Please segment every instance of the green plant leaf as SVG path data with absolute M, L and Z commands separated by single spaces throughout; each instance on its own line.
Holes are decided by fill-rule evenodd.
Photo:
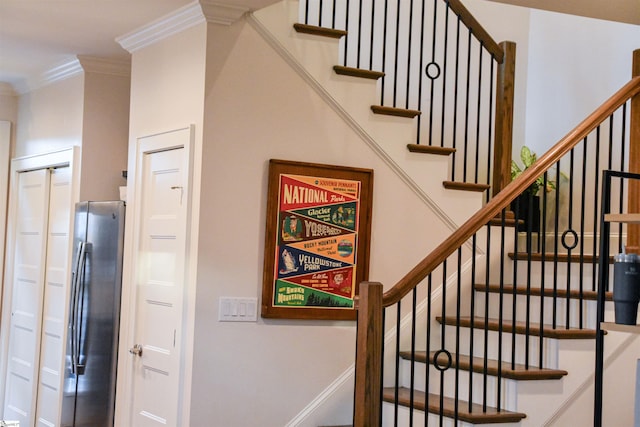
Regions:
M 531 151 L 528 147 L 524 146 L 523 146 L 521 150 L 521 156 L 520 156 L 524 165 L 525 169 L 529 167 L 535 162 L 537 158 L 536 154 Z

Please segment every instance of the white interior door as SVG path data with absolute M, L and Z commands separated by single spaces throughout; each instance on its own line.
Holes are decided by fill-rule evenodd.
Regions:
M 186 131 L 159 135 L 141 140 L 140 185 L 138 193 L 140 200 L 136 241 L 136 289 L 135 330 L 130 357 L 134 358 L 131 425 L 138 427 L 155 426 L 176 426 L 180 415 L 182 346 L 183 338 L 182 320 L 185 283 L 185 267 L 188 194 L 186 174 L 188 170 L 184 148 L 173 148 L 153 151 L 151 147 L 164 146 L 181 146 L 180 139 L 190 134 Z
M 67 301 L 67 283 L 68 255 L 71 214 L 69 207 L 71 203 L 71 171 L 68 167 L 51 170 L 48 211 L 48 226 L 46 236 L 46 253 L 44 287 L 44 301 L 42 309 L 42 325 L 36 412 L 36 427 L 57 426 L 60 413 L 61 388 L 63 377 L 64 357 L 66 348 L 64 339 L 66 323 L 65 309 Z
M 50 175 L 47 168 L 33 171 L 20 173 L 18 179 L 17 209 L 16 214 L 17 219 L 13 257 L 12 293 L 6 380 L 5 388 L 4 419 L 20 421 L 20 425 L 34 426 L 35 409 L 37 390 L 37 367 L 39 363 L 45 264 L 47 219 Z

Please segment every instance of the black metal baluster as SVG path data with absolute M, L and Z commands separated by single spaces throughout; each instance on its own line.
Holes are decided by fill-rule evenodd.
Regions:
M 419 63 L 418 80 L 418 105 L 420 110 L 423 110 L 422 102 L 423 80 L 423 72 L 422 72 L 424 64 L 424 37 L 426 18 L 425 16 L 426 8 L 425 0 L 422 0 L 421 5 L 421 16 L 422 16 L 420 32 L 420 45 L 419 49 L 420 53 Z M 422 128 L 422 116 L 421 114 L 416 117 L 417 121 L 417 127 L 416 144 L 420 144 L 421 140 Z
M 499 306 L 498 321 L 499 325 L 498 338 L 498 355 L 497 359 L 498 369 L 496 380 L 497 385 L 496 396 L 497 408 L 498 412 L 501 411 L 502 380 L 502 365 L 503 343 L 503 329 L 504 317 L 503 313 L 504 309 L 504 269 L 505 265 L 504 256 L 500 256 L 499 284 Z M 506 212 L 503 208 L 501 212 L 500 230 L 500 254 L 505 254 L 505 236 Z
M 450 9 L 448 1 L 445 1 L 445 8 L 444 34 L 442 62 L 442 94 L 441 92 L 442 99 L 440 123 L 440 146 L 444 148 L 444 136 L 446 109 L 446 97 L 447 71 L 448 36 L 449 18 Z M 455 170 L 455 167 L 451 168 Z
M 356 53 L 356 68 L 360 68 L 361 55 L 362 43 L 362 29 L 363 9 L 362 11 L 363 5 L 362 0 L 360 0 L 358 7 L 358 22 L 357 35 L 357 39 L 356 46 L 357 44 Z
M 336 20 L 337 0 L 333 0 L 332 9 L 332 28 L 335 29 L 336 29 Z
M 577 235 L 573 243 L 569 244 L 566 237 L 573 232 L 573 205 L 570 201 L 568 204 L 568 220 L 567 224 L 568 228 L 563 234 L 563 245 L 567 250 L 567 262 L 566 273 L 567 277 L 566 284 L 567 289 L 566 300 L 566 324 L 568 329 L 570 326 L 571 300 L 571 269 L 572 261 L 571 257 L 574 244 L 577 244 Z M 573 197 L 574 188 L 573 184 L 574 180 L 574 149 L 570 150 L 569 169 L 569 196 L 568 200 L 571 201 Z M 560 200 L 560 184 L 562 175 L 560 169 L 556 173 L 556 199 Z M 580 297 L 578 300 L 578 305 L 581 306 L 583 302 Z M 572 234 L 572 238 L 574 238 L 574 234 Z
M 371 13 L 370 34 L 370 38 L 369 61 L 369 69 L 373 71 L 373 62 L 375 41 L 374 37 L 375 33 L 374 29 L 376 28 L 375 23 L 375 8 L 376 2 L 372 0 L 371 5 Z
M 476 137 L 475 158 L 474 183 L 478 183 L 478 178 L 480 142 L 481 113 L 482 103 L 482 85 L 483 75 L 482 71 L 483 57 L 483 45 L 484 44 L 480 43 L 479 51 L 478 66 L 478 85 L 477 100 L 476 123 L 476 132 L 475 139 Z M 466 162 L 464 167 L 465 173 L 465 183 L 466 181 L 466 177 L 467 167 Z
M 445 351 L 446 349 L 446 338 L 445 334 L 446 326 L 445 318 L 446 320 L 446 299 L 447 289 L 446 285 L 447 271 L 447 260 L 445 260 L 442 265 L 443 269 L 442 278 L 442 306 L 441 308 L 443 321 L 441 331 L 441 345 L 440 350 Z M 446 369 L 440 369 L 440 387 L 439 394 L 440 400 L 439 405 L 439 413 L 440 427 L 443 427 L 444 417 L 444 384 L 445 380 L 444 378 Z M 437 360 L 437 356 L 441 353 L 436 353 L 436 362 Z
M 473 340 L 475 321 L 475 302 L 476 268 L 477 238 L 477 233 L 472 236 L 472 256 L 471 279 L 472 280 L 471 287 L 470 312 L 470 320 L 469 356 L 473 364 L 474 356 L 474 338 Z M 473 369 L 469 369 L 469 384 L 468 411 L 470 413 L 472 412 L 473 392 Z M 486 227 L 489 228 L 490 224 Z
M 413 426 L 414 409 L 415 397 L 415 363 L 416 343 L 416 320 L 417 298 L 417 287 L 414 287 L 412 294 L 412 313 L 411 336 L 411 355 L 410 378 L 410 390 L 409 423 L 410 426 Z
M 518 249 L 519 241 L 520 221 L 521 203 L 522 195 L 519 195 L 512 203 L 515 214 L 514 248 L 515 255 L 513 263 L 513 288 L 512 292 L 513 296 L 512 309 L 512 318 L 515 323 L 516 317 L 517 298 L 518 296 L 517 291 L 518 279 L 517 275 L 518 269 L 519 247 Z M 515 363 L 517 351 L 517 338 L 516 329 L 513 327 L 511 335 L 511 369 L 515 369 Z
M 485 292 L 485 299 L 484 322 L 485 326 L 483 330 L 484 334 L 483 365 L 482 404 L 483 413 L 487 411 L 488 384 L 488 349 L 489 345 L 488 340 L 488 334 L 489 330 L 488 326 L 489 322 L 489 292 Z M 485 282 L 488 286 L 490 282 L 490 257 L 486 255 L 486 267 Z M 487 227 L 487 231 L 486 254 L 490 254 L 491 231 L 491 227 Z
M 431 146 L 433 145 L 433 131 L 434 109 L 435 78 L 431 77 L 430 80 L 429 115 L 429 132 L 428 145 Z M 436 44 L 437 36 L 436 38 L 437 24 L 437 12 L 438 10 L 437 5 L 439 0 L 434 0 L 433 6 L 434 6 L 433 20 L 432 35 L 431 58 L 431 63 L 427 67 L 426 71 L 428 76 L 429 66 L 433 65 L 437 69 L 438 67 L 435 61 L 436 49 Z
M 541 214 L 543 218 L 541 228 L 541 234 L 542 236 L 540 244 L 540 252 L 542 256 L 542 261 L 540 267 L 541 271 L 540 275 L 541 279 L 540 317 L 539 322 L 539 367 L 543 369 L 544 351 L 544 330 L 543 330 L 545 310 L 545 262 L 544 262 L 546 251 L 546 235 L 547 233 L 546 220 L 548 201 L 547 192 L 544 190 L 542 197 L 542 210 Z M 543 183 L 545 189 L 548 184 L 548 172 L 543 173 Z
M 592 276 L 592 290 L 596 291 L 597 275 L 597 271 L 596 267 L 598 262 L 597 251 L 597 237 L 596 239 L 598 228 L 598 191 L 599 187 L 600 161 L 600 125 L 596 129 L 595 163 L 595 172 L 594 176 L 595 182 L 594 189 L 594 193 L 593 224 L 594 229 L 593 232 L 594 239 L 593 243 Z
M 488 127 L 487 150 L 487 171 L 486 169 L 487 177 L 487 185 L 492 185 L 492 161 L 493 157 L 492 152 L 493 132 L 494 120 L 493 122 L 494 99 L 494 81 L 493 77 L 495 74 L 495 61 L 490 55 L 490 78 L 489 105 L 488 112 L 489 110 Z M 487 191 L 485 196 L 487 203 L 490 199 L 493 191 Z
M 396 336 L 395 359 L 395 368 L 394 411 L 394 426 L 398 426 L 399 412 L 399 384 L 400 374 L 399 370 L 400 366 L 400 356 L 401 314 L 401 301 L 398 301 L 397 305 L 396 322 Z
M 553 320 L 552 328 L 556 330 L 557 324 L 558 284 L 558 268 L 559 260 L 558 262 L 559 246 L 558 232 L 559 226 L 559 197 L 555 197 L 554 229 L 554 246 L 553 269 L 553 303 L 552 322 Z M 556 164 L 556 171 L 560 171 L 560 159 Z M 557 192 L 556 190 L 557 195 L 559 191 L 559 181 L 556 180 Z
M 534 194 L 529 190 L 527 200 L 528 207 L 527 214 L 527 236 L 526 240 L 527 244 L 527 270 L 525 300 L 525 347 L 524 351 L 525 359 L 525 368 L 529 369 L 530 347 L 531 310 L 531 280 L 532 260 L 533 242 L 534 208 L 533 202 Z M 515 325 L 515 318 L 514 320 L 514 327 Z
M 580 220 L 580 232 L 579 277 L 580 282 L 579 287 L 580 297 L 582 298 L 584 294 L 584 272 L 585 246 L 584 242 L 585 226 L 586 201 L 586 197 L 587 155 L 587 136 L 583 140 L 583 145 L 582 156 L 583 160 L 582 165 L 582 179 L 581 186 L 582 190 L 581 197 Z
M 350 0 L 346 0 L 345 26 L 345 31 L 347 32 L 347 36 L 343 37 L 344 43 L 344 59 L 343 61 L 345 66 L 349 65 L 348 64 L 348 60 L 349 40 L 350 36 L 349 35 L 349 30 L 350 24 L 349 26 L 350 8 Z
M 426 339 L 426 357 L 427 361 L 425 369 L 425 386 L 426 402 L 428 405 L 428 398 L 430 390 L 430 365 L 429 360 L 431 353 L 431 347 L 432 303 L 432 274 L 428 274 L 427 293 L 427 316 Z M 429 419 L 427 410 L 425 411 L 424 426 L 428 427 L 429 424 L 428 419 Z M 435 364 L 435 358 L 434 361 Z
M 461 19 L 458 15 L 456 30 L 455 68 L 454 83 L 453 115 L 452 132 L 452 148 L 455 150 L 457 143 L 457 121 L 458 117 L 457 113 L 458 109 L 458 98 L 459 90 L 458 92 L 459 75 L 460 41 L 460 29 Z M 452 152 L 451 159 L 451 180 L 455 181 L 456 150 Z
M 397 101 L 398 79 L 399 55 L 399 42 L 400 18 L 401 0 L 397 0 L 396 21 L 395 46 L 394 69 L 394 74 L 393 81 L 394 79 L 393 88 L 393 102 L 392 106 L 397 108 Z
M 406 67 L 407 72 L 406 81 L 406 93 L 405 108 L 409 110 L 409 100 L 411 77 L 411 63 L 412 55 L 411 48 L 412 50 L 413 28 L 413 12 L 414 4 L 413 0 L 410 0 L 409 7 L 409 22 L 407 48 L 407 63 Z M 419 127 L 418 130 L 419 133 Z
M 468 154 L 469 130 L 469 115 L 470 93 L 470 79 L 471 57 L 471 39 L 472 33 L 470 29 L 468 32 L 467 57 L 467 70 L 465 102 L 465 108 L 464 141 L 463 156 L 462 164 L 466 166 Z M 466 169 L 463 168 L 463 181 L 466 181 Z
M 383 31 L 382 50 L 382 65 L 381 70 L 384 74 L 386 71 L 386 59 L 387 45 L 388 23 L 388 0 L 385 0 L 384 13 Z M 387 79 L 386 75 L 382 78 L 381 87 L 381 97 L 380 104 L 385 106 L 385 93 L 386 79 Z
M 457 253 L 457 284 L 456 307 L 456 324 L 455 347 L 455 374 L 454 397 L 455 401 L 454 408 L 454 422 L 457 424 L 459 417 L 459 385 L 460 377 L 459 379 L 460 363 L 460 324 L 461 312 L 462 272 L 462 266 L 461 262 L 462 256 L 462 249 L 460 246 Z

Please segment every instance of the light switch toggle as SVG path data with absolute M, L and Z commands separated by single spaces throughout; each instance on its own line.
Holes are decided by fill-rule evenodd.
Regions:
M 219 313 L 218 320 L 222 322 L 253 322 L 257 321 L 257 298 L 227 297 L 220 297 L 219 302 Z

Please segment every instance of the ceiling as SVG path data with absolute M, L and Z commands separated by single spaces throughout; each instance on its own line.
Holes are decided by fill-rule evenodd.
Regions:
M 129 55 L 114 39 L 131 32 L 180 8 L 194 0 L 0 0 L 0 82 L 16 89 L 25 85 L 27 81 L 62 63 L 67 62 L 77 55 L 83 55 L 113 59 L 126 59 Z M 640 25 L 640 0 L 492 0 L 494 1 L 612 20 Z M 241 6 L 254 11 L 278 0 L 221 0 L 226 5 Z

